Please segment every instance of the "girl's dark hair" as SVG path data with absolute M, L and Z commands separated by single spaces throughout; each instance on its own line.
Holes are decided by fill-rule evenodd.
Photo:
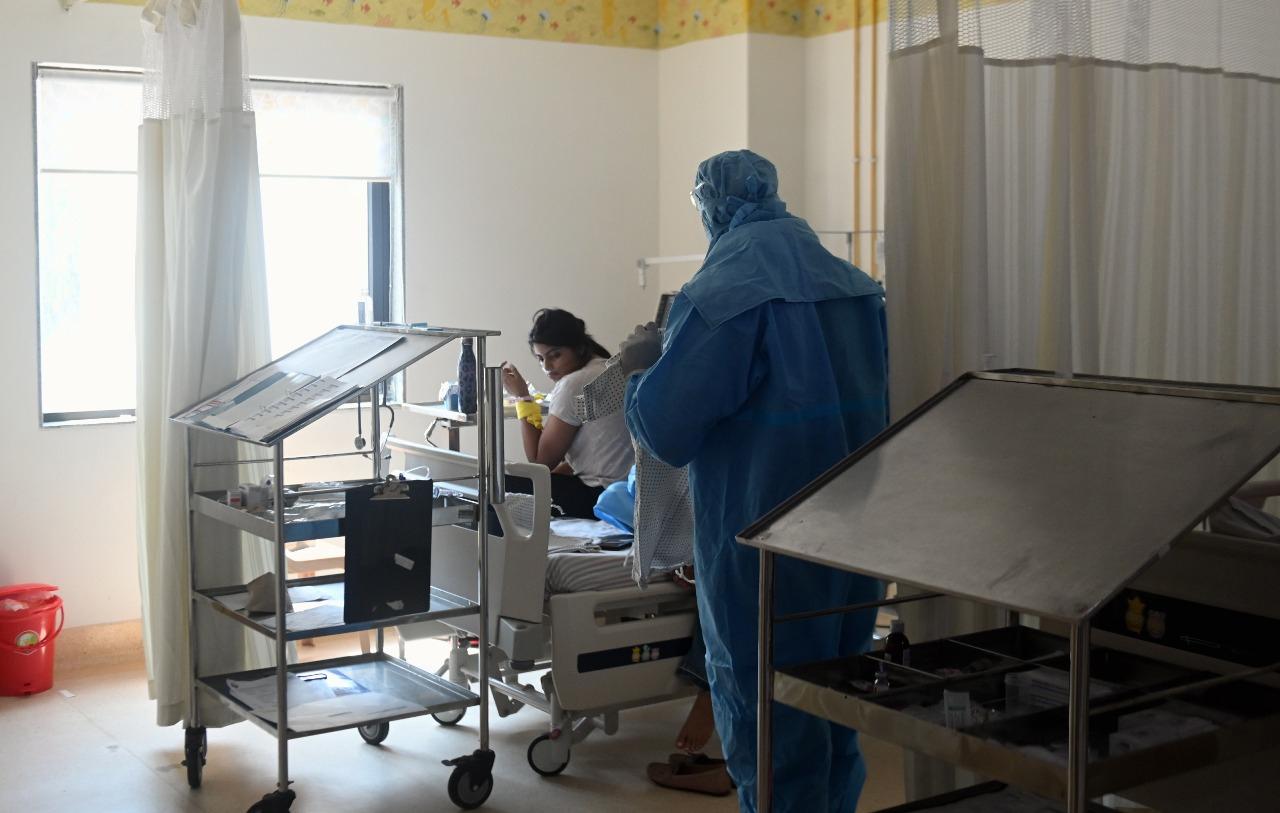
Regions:
M 541 344 L 572 349 L 584 364 L 593 356 L 607 359 L 612 355 L 587 332 L 585 322 L 564 309 L 544 308 L 534 314 L 532 327 L 529 334 L 529 344 Z

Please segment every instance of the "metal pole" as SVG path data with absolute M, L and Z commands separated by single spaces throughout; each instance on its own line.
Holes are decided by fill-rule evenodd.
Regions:
M 757 736 L 757 813 L 772 813 L 772 766 L 771 737 L 773 698 L 773 608 L 774 554 L 761 548 L 759 569 L 758 663 Z
M 381 414 L 379 398 L 383 393 L 383 382 L 379 381 L 370 387 L 370 395 L 371 415 L 370 419 L 372 463 L 373 479 L 380 481 L 387 474 L 383 469 L 383 450 L 381 430 Z M 380 656 L 384 651 L 384 628 L 380 626 L 376 630 L 376 651 Z M 357 409 L 361 408 L 357 402 Z
M 869 187 L 870 228 L 874 231 L 878 228 L 879 215 L 878 210 L 878 132 L 880 123 L 878 62 L 879 46 L 879 29 L 876 17 L 876 7 L 872 6 L 869 25 L 871 45 L 870 62 L 870 99 L 869 110 L 871 119 L 869 136 L 870 142 L 868 159 L 870 180 Z M 871 239 L 870 276 L 874 279 L 878 278 L 878 260 L 874 235 Z
M 489 603 L 488 560 L 489 458 L 490 450 L 487 435 L 489 431 L 488 400 L 487 386 L 479 386 L 477 410 L 478 431 L 477 436 L 478 513 L 477 526 L 479 569 L 478 580 L 479 623 L 477 632 L 480 735 L 479 748 L 483 751 L 489 748 L 488 687 L 488 647 Z M 477 370 L 484 371 L 486 363 L 486 339 L 482 336 L 476 338 Z
M 187 544 L 189 587 L 188 603 L 189 607 L 188 642 L 189 651 L 190 683 L 189 708 L 186 716 L 188 728 L 197 728 L 201 725 L 200 718 L 197 685 L 198 672 L 197 637 L 197 612 L 196 589 L 197 583 L 196 560 L 195 515 L 191 505 L 191 496 L 194 491 L 194 462 L 192 456 L 191 429 L 183 427 L 185 442 L 187 469 L 187 485 L 185 497 L 188 533 Z
M 858 231 L 862 226 L 861 208 L 862 188 L 862 139 L 861 110 L 863 101 L 861 65 L 862 61 L 861 45 L 862 31 L 861 24 L 863 0 L 854 0 L 853 41 L 853 140 L 852 144 L 853 176 L 853 230 Z M 860 255 L 861 241 L 858 242 L 856 252 L 850 234 L 850 264 L 859 265 L 855 258 Z M 870 30 L 875 31 L 873 8 L 873 24 Z
M 283 793 L 288 790 L 289 781 L 288 770 L 287 628 L 286 621 L 287 589 L 287 571 L 284 502 L 284 443 L 282 439 L 274 445 L 273 511 L 275 524 L 276 598 L 276 627 L 275 631 L 277 704 L 278 710 L 277 728 L 278 790 Z
M 1070 667 L 1069 743 L 1067 799 L 1068 813 L 1087 813 L 1088 804 L 1087 783 L 1090 659 L 1090 623 L 1086 620 L 1072 626 L 1070 640 Z
M 273 463 L 274 457 L 206 462 L 195 464 L 195 468 L 218 467 L 229 467 L 263 463 Z M 362 451 L 329 453 L 309 455 L 303 455 L 286 458 L 286 462 L 354 456 L 364 456 L 369 453 Z
M 371 419 L 370 417 L 371 441 L 370 448 L 373 459 L 373 478 L 379 480 L 384 476 L 383 465 L 383 455 L 381 437 L 379 395 L 382 388 L 382 382 L 379 382 L 370 387 Z
M 491 472 L 491 503 L 498 504 L 505 502 L 506 481 L 505 476 L 505 449 L 504 426 L 501 374 L 501 367 L 486 368 L 486 386 L 488 390 L 489 428 L 491 434 L 494 462 Z

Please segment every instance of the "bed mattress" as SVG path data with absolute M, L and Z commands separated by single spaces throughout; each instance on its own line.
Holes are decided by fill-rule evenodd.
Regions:
M 630 550 L 603 550 L 594 542 L 584 542 L 580 539 L 569 539 L 551 536 L 547 560 L 546 581 L 546 595 L 616 589 L 636 586 L 631 574 Z M 671 577 L 671 571 L 656 571 L 650 574 L 650 582 L 668 581 Z

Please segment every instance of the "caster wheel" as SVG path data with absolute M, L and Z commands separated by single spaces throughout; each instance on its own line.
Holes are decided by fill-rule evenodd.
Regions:
M 201 786 L 203 767 L 206 761 L 207 751 L 207 732 L 205 727 L 185 728 L 184 745 L 184 757 L 183 764 L 186 768 L 187 779 L 190 789 L 197 789 Z
M 484 771 L 475 765 L 457 765 L 450 777 L 448 784 L 448 794 L 451 801 L 463 810 L 470 810 L 479 807 L 487 800 L 493 789 L 493 779 L 491 771 Z
M 466 713 L 466 708 L 431 714 L 432 718 L 441 726 L 453 726 L 458 724 L 464 717 Z
M 296 797 L 296 793 L 292 789 L 284 791 L 275 791 L 266 795 L 248 809 L 248 813 L 287 813 Z
M 557 775 L 564 771 L 570 761 L 567 755 L 562 762 L 557 755 L 555 745 L 548 734 L 543 734 L 533 740 L 527 751 L 527 759 L 531 768 L 540 775 L 549 777 Z
M 390 725 L 388 721 L 359 726 L 357 730 L 362 739 L 369 745 L 379 745 L 386 739 L 389 734 Z

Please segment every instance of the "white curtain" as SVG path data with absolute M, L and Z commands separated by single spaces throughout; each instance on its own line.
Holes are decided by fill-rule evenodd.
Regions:
M 1055 371 L 1280 386 L 1280 9 L 1274 0 L 890 0 L 890 50 L 887 93 L 886 284 L 890 339 L 891 404 L 899 417 L 968 369 L 1032 367 Z M 912 635 L 923 639 L 996 622 L 991 612 L 960 602 L 932 602 L 904 611 Z M 914 759 L 907 768 L 911 798 L 947 789 L 951 773 Z
M 894 412 L 902 414 L 968 368 L 1031 366 L 1059 371 L 1280 386 L 1280 281 L 1280 7 L 1269 0 L 892 0 L 887 108 L 886 251 Z
M 140 131 L 137 277 L 139 561 L 147 667 L 159 725 L 191 720 L 188 642 L 191 618 L 188 545 L 186 436 L 167 417 L 270 360 L 263 242 L 255 127 L 245 75 L 239 12 L 235 0 L 152 0 L 144 11 L 144 116 Z M 243 543 L 239 534 L 209 524 L 197 527 L 202 541 L 196 550 L 202 586 L 235 585 L 263 570 L 270 556 L 264 544 Z M 206 674 L 243 668 L 268 653 L 265 640 L 250 639 L 242 628 L 203 609 L 199 614 L 199 671 Z M 226 488 L 260 473 L 241 468 L 200 468 L 197 489 Z M 196 461 L 236 460 L 237 446 L 217 438 L 193 437 L 192 456 Z M 218 725 L 231 721 L 225 712 L 201 702 L 203 724 Z

